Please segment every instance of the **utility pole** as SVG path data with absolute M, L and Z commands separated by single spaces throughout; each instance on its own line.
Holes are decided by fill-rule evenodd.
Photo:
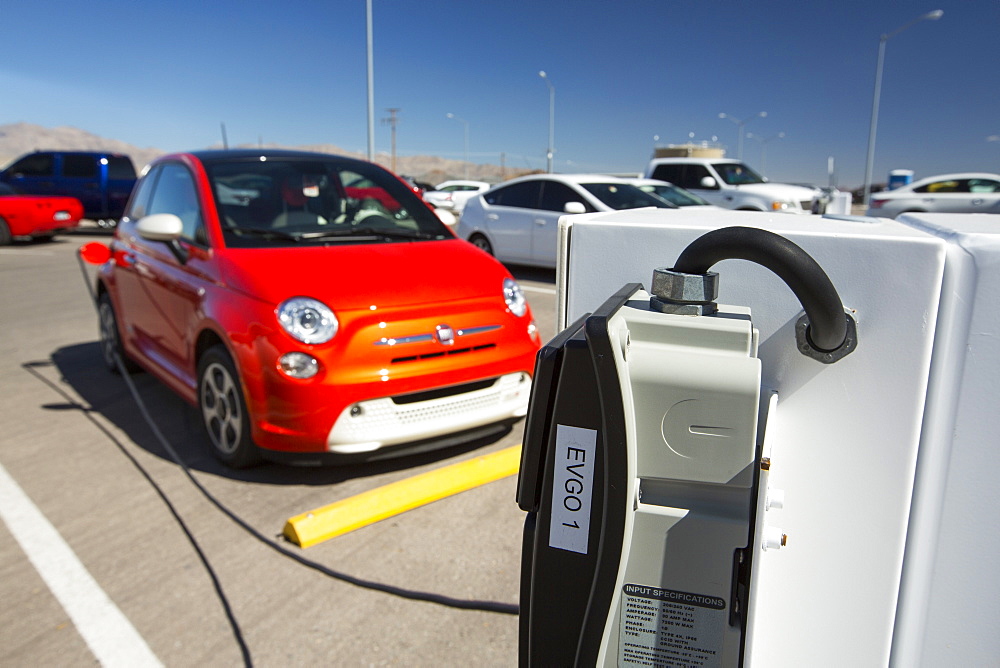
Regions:
M 391 157 L 390 170 L 394 173 L 396 173 L 396 130 L 399 119 L 397 114 L 402 109 L 398 108 L 389 108 L 385 110 L 390 114 L 390 118 L 383 118 L 381 122 L 385 125 L 389 125 L 391 130 Z

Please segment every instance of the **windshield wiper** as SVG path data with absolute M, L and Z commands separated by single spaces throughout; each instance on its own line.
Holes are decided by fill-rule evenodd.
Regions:
M 373 234 L 387 238 L 394 239 L 404 239 L 408 240 L 423 239 L 437 239 L 441 236 L 433 233 L 416 230 L 396 229 L 398 230 L 370 230 Z
M 223 228 L 226 230 L 241 235 L 247 235 L 258 236 L 273 239 L 279 239 L 293 241 L 300 241 L 300 235 L 295 235 L 277 230 L 262 228 L 250 228 L 236 227 L 234 228 Z
M 340 237 L 351 237 L 356 240 L 374 240 L 378 236 L 371 230 L 354 227 L 338 227 L 332 229 L 301 233 L 298 238 L 306 240 L 326 239 Z
M 391 230 L 367 228 L 363 226 L 335 229 L 313 232 L 302 233 L 299 238 L 309 240 L 336 237 L 351 237 L 355 240 L 360 239 L 369 239 L 374 240 L 379 238 L 400 239 L 435 239 L 440 235 L 414 230 Z

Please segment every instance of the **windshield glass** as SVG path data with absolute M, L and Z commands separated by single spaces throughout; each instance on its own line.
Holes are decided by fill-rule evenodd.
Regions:
M 652 194 L 645 192 L 630 184 L 610 183 L 584 183 L 579 185 L 603 203 L 614 210 L 619 210 L 648 207 L 665 208 L 676 208 L 675 206 Z
M 705 206 L 710 204 L 706 200 L 691 192 L 667 184 L 655 185 L 638 185 L 641 190 L 654 194 L 671 203 L 679 207 L 690 206 Z
M 712 166 L 718 173 L 724 182 L 731 185 L 757 184 L 766 182 L 763 178 L 747 166 L 741 163 L 717 163 Z
M 390 173 L 375 165 L 350 161 L 271 157 L 264 159 L 217 160 L 206 164 L 227 246 L 236 247 L 253 247 L 315 243 L 346 243 L 406 241 L 453 238 L 440 220 L 401 182 Z

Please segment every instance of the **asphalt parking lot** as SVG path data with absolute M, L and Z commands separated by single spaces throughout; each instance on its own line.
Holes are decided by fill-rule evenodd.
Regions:
M 85 665 L 100 662 L 100 635 L 131 627 L 135 635 L 122 635 L 120 656 L 103 656 L 104 663 L 227 666 L 250 662 L 260 666 L 296 665 L 435 666 L 516 664 L 520 544 L 523 515 L 514 502 L 516 479 L 511 476 L 305 549 L 283 541 L 280 532 L 289 517 L 409 476 L 520 444 L 524 422 L 495 437 L 439 452 L 368 466 L 312 468 L 271 464 L 244 471 L 226 470 L 210 456 L 195 411 L 147 374 L 135 375 L 133 383 L 157 430 L 169 441 L 190 473 L 171 459 L 122 380 L 104 370 L 97 342 L 97 321 L 75 254 L 85 241 L 109 239 L 88 229 L 47 243 L 17 243 L 0 249 L 0 315 L 4 334 L 0 343 L 0 392 L 3 430 L 0 435 L 0 479 L 5 509 L 29 502 L 46 520 L 22 512 L 17 530 L 6 520 L 0 529 L 0 665 Z M 93 579 L 94 588 L 67 594 L 79 607 L 69 610 L 42 576 L 47 546 L 60 541 Z M 544 341 L 555 333 L 554 272 L 513 268 L 531 303 Z M 47 567 L 65 575 L 76 566 L 58 559 Z M 23 528 L 42 548 L 21 548 Z M 54 528 L 54 539 L 42 531 L 45 520 Z

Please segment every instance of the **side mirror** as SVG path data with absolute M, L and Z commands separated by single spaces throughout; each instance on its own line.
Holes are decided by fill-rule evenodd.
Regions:
M 718 187 L 716 180 L 710 176 L 704 176 L 700 182 L 700 186 L 705 189 L 717 189 Z
M 458 220 L 453 212 L 445 209 L 435 208 L 434 211 L 437 216 L 441 221 L 443 223 L 450 228 L 455 226 L 457 224 Z
M 173 214 L 153 214 L 142 218 L 136 223 L 136 230 L 141 238 L 151 241 L 172 242 L 177 240 L 183 233 L 183 224 L 179 217 Z
M 564 206 L 564 212 L 571 214 L 579 214 L 586 213 L 586 206 L 582 202 L 574 201 L 569 201 Z

